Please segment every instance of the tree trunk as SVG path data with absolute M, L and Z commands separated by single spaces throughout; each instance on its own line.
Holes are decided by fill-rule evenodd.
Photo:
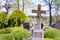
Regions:
M 16 0 L 17 4 L 17 9 L 20 9 L 20 5 L 19 0 Z
M 52 9 L 51 4 L 49 4 L 49 9 L 50 21 L 50 27 L 52 24 L 52 20 L 51 9 L 51 7 Z
M 23 3 L 22 11 L 24 12 L 24 0 L 22 1 Z

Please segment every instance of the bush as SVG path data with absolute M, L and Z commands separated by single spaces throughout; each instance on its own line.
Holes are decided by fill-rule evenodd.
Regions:
M 8 28 L 0 29 L 0 39 L 3 40 L 22 40 L 24 38 L 30 38 L 30 32 L 25 29 L 24 29 L 21 27 L 15 27 L 11 28 Z M 2 32 L 1 33 L 1 31 L 2 31 Z
M 44 38 L 52 38 L 55 39 L 56 37 L 58 38 L 58 37 L 60 38 L 59 36 L 60 36 L 60 31 L 56 29 L 53 28 L 52 29 L 49 29 L 44 32 Z M 59 35 L 59 36 L 58 35 Z
M 58 34 L 54 39 L 55 40 L 60 40 L 60 30 Z
M 1 12 L 0 15 L 0 29 L 5 28 L 7 27 L 8 23 L 8 16 L 6 12 Z
M 51 38 L 44 38 L 44 40 L 54 40 Z
M 7 28 L 5 29 L 0 29 L 0 34 L 7 34 L 12 33 L 10 32 L 14 30 Z
M 9 26 L 15 27 L 13 26 L 19 26 L 26 21 L 27 21 L 28 18 L 25 13 L 19 10 L 14 10 L 11 15 L 9 19 Z
M 1 35 L 0 36 L 0 40 L 15 40 L 12 34 L 3 34 Z
M 0 34 L 8 34 L 13 32 L 17 30 L 23 29 L 23 27 L 14 27 L 12 28 L 8 28 L 0 29 Z
M 26 30 L 17 30 L 19 31 L 15 31 L 13 35 L 14 35 L 15 40 L 22 40 L 24 38 L 29 38 L 30 36 L 29 32 Z

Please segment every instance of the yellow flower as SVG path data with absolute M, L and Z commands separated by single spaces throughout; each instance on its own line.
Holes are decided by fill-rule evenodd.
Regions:
M 44 38 L 44 40 L 54 40 L 51 38 Z

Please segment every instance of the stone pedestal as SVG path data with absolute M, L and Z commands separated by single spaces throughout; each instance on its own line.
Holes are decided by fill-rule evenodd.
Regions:
M 32 40 L 44 40 L 44 34 L 42 29 L 40 30 L 34 30 L 33 33 Z

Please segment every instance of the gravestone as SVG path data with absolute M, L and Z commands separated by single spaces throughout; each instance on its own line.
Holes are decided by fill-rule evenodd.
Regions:
M 60 30 L 60 20 L 58 21 L 54 24 L 53 23 L 52 27 L 57 29 Z
M 25 29 L 29 30 L 30 28 L 30 26 L 28 22 L 27 22 L 23 23 L 24 30 Z
M 44 33 L 42 29 L 41 28 L 41 13 L 45 13 L 47 11 L 41 10 L 41 5 L 39 3 L 37 10 L 32 10 L 32 13 L 37 13 L 37 17 L 35 18 L 37 18 L 36 22 L 37 22 L 34 26 L 34 32 L 33 30 L 32 40 L 44 40 Z

